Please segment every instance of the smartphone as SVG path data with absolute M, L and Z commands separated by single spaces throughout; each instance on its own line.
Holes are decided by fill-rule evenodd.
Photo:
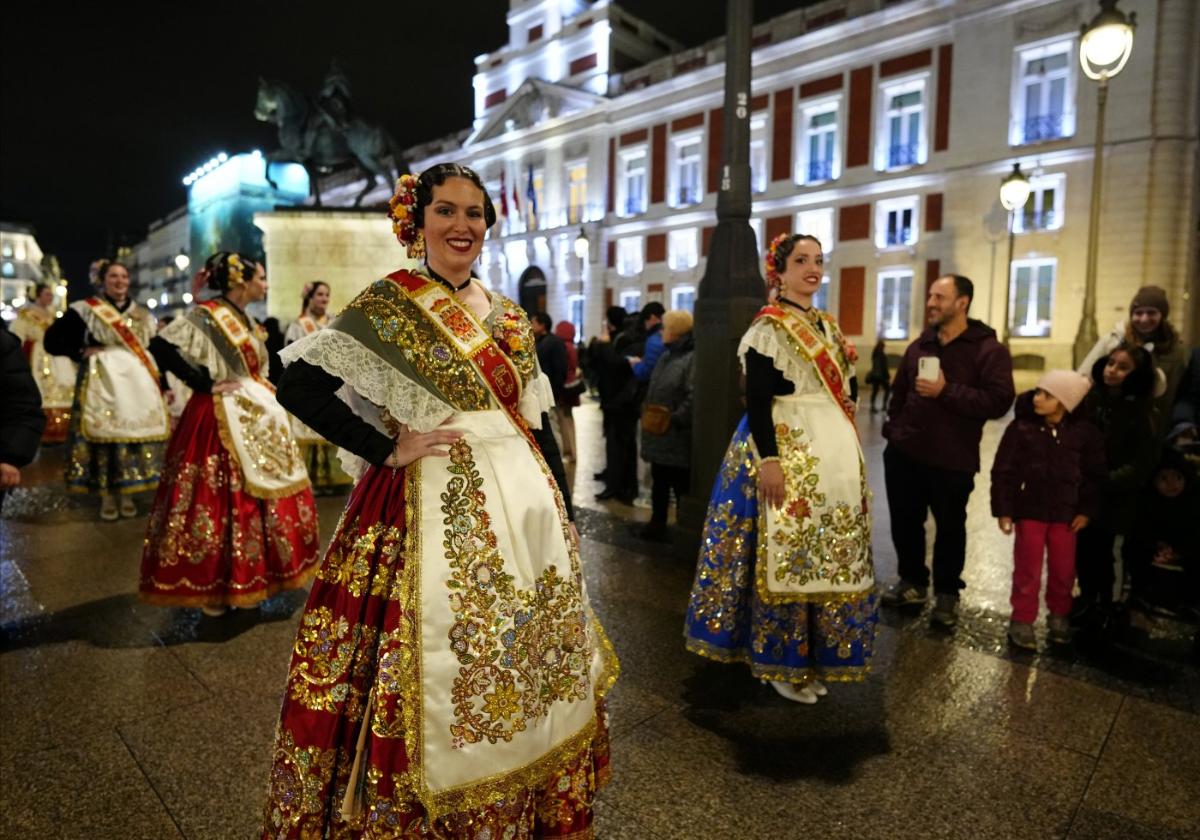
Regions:
M 935 356 L 923 356 L 918 359 L 918 378 L 930 381 L 937 381 L 940 369 L 940 358 Z

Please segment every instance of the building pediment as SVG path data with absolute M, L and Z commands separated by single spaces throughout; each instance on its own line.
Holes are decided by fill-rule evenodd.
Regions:
M 503 105 L 487 118 L 486 122 L 465 141 L 464 148 L 500 137 L 508 133 L 534 127 L 549 120 L 589 110 L 605 101 L 604 97 L 579 89 L 531 78 L 526 80 Z

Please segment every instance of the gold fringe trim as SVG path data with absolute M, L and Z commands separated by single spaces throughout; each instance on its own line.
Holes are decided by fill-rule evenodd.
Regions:
M 222 444 L 241 474 L 243 490 L 251 497 L 264 500 L 276 500 L 286 498 L 302 492 L 307 489 L 311 490 L 311 480 L 307 476 L 281 488 L 267 488 L 250 481 L 247 472 L 243 467 L 234 444 L 224 402 L 220 394 L 212 394 L 212 400 L 217 422 L 218 434 Z
M 139 600 L 150 605 L 170 607 L 209 607 L 228 606 L 240 608 L 254 607 L 280 592 L 307 587 L 317 572 L 317 565 L 315 561 L 298 574 L 288 578 L 270 583 L 263 589 L 244 594 L 230 593 L 207 595 L 179 595 L 139 591 L 138 596 Z
M 686 637 L 685 646 L 687 650 L 706 659 L 724 664 L 746 664 L 755 678 L 788 682 L 795 684 L 805 684 L 815 679 L 827 682 L 863 682 L 871 672 L 872 666 L 868 665 L 856 666 L 833 666 L 818 664 L 800 668 L 773 666 L 765 666 L 755 662 L 745 650 L 731 651 L 691 637 Z
M 812 592 L 784 593 L 774 592 L 766 589 L 765 573 L 758 572 L 767 564 L 756 561 L 757 594 L 761 602 L 771 605 L 777 605 L 801 603 L 815 605 L 839 605 L 864 602 L 877 592 L 874 580 L 868 589 L 851 592 Z

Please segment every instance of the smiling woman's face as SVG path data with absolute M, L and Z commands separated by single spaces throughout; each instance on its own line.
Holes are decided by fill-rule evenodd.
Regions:
M 465 279 L 480 254 L 487 228 L 485 220 L 483 191 L 468 179 L 460 177 L 450 177 L 441 185 L 433 186 L 431 203 L 424 209 L 423 230 L 430 267 L 439 274 L 453 280 Z
M 820 288 L 824 271 L 823 253 L 818 243 L 810 239 L 802 239 L 795 242 L 793 249 L 786 259 L 784 270 L 780 276 L 782 293 L 786 298 L 807 304 Z

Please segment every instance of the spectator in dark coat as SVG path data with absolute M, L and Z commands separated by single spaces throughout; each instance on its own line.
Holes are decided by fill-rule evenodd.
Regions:
M 1200 347 L 1191 350 L 1187 368 L 1178 389 L 1169 424 L 1168 441 L 1189 457 L 1194 469 L 1200 462 Z
M 1100 516 L 1079 535 L 1076 563 L 1080 594 L 1073 616 L 1077 623 L 1092 624 L 1092 618 L 1103 619 L 1112 603 L 1115 578 L 1114 545 L 1118 536 L 1127 533 L 1136 512 L 1138 496 L 1146 486 L 1159 456 L 1157 415 L 1153 404 L 1156 375 L 1152 355 L 1141 346 L 1123 345 L 1095 362 L 1092 373 L 1093 387 L 1085 403 L 1089 420 L 1098 428 L 1104 440 L 1108 473 L 1103 486 Z
M 1153 612 L 1195 619 L 1200 602 L 1200 498 L 1194 466 L 1177 449 L 1166 447 L 1151 482 L 1139 497 L 1137 510 L 1126 535 L 1122 555 L 1132 575 L 1132 600 L 1135 605 Z
M 652 515 L 650 521 L 639 533 L 642 538 L 657 541 L 665 540 L 670 493 L 674 490 L 677 505 L 690 487 L 691 441 L 692 430 L 694 342 L 692 332 L 693 317 L 685 311 L 673 310 L 664 314 L 662 334 L 663 349 L 650 379 L 642 410 L 641 455 L 651 466 L 652 486 Z
M 604 414 L 606 446 L 605 489 L 596 495 L 597 500 L 616 499 L 626 504 L 632 504 L 638 493 L 637 472 L 637 429 L 643 388 L 634 375 L 630 359 L 643 356 L 646 337 L 641 328 L 641 319 L 636 315 L 626 317 L 624 326 L 616 336 L 606 330 L 592 345 L 592 361 L 601 369 L 601 401 Z M 618 314 L 610 309 L 610 317 Z
M 47 419 L 41 407 L 41 395 L 22 350 L 21 341 L 5 327 L 0 327 L 0 400 L 0 508 L 8 490 L 19 485 L 21 480 L 20 469 L 30 463 L 36 454 Z
M 871 354 L 871 368 L 866 377 L 865 381 L 872 386 L 870 402 L 870 413 L 877 413 L 876 398 L 879 391 L 883 389 L 883 398 L 882 409 L 886 411 L 891 391 L 891 380 L 884 340 L 879 338 Z
M 552 332 L 553 321 L 546 312 L 536 312 L 531 319 L 532 331 L 535 337 L 537 355 L 540 368 L 548 377 L 556 401 L 562 397 L 567 374 L 567 354 L 563 341 Z
M 969 278 L 947 274 L 931 284 L 926 305 L 930 326 L 907 349 L 896 375 L 883 433 L 888 442 L 884 453 L 885 481 L 900 580 L 883 594 L 884 604 L 919 605 L 926 601 L 930 574 L 926 564 L 925 520 L 931 511 L 936 523 L 932 576 L 936 602 L 931 619 L 947 628 L 955 624 L 966 545 L 966 507 L 979 466 L 979 445 L 985 421 L 1005 415 L 1015 396 L 1010 353 L 986 324 L 967 317 L 974 290 Z M 922 358 L 938 364 L 936 375 L 919 376 Z
M 1079 408 L 1090 387 L 1090 380 L 1070 370 L 1053 370 L 1042 376 L 1035 390 L 1018 396 L 1014 419 L 1004 433 L 993 464 L 991 493 L 992 511 L 1005 535 L 1016 532 L 1011 600 L 1012 610 L 1009 638 L 1018 647 L 1037 649 L 1033 626 L 1038 612 L 1038 600 L 1044 557 L 1047 570 L 1046 602 L 1051 642 L 1070 641 L 1069 619 L 1074 581 L 1077 534 L 1099 513 L 1101 488 L 1106 474 L 1103 440 Z

